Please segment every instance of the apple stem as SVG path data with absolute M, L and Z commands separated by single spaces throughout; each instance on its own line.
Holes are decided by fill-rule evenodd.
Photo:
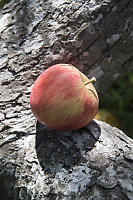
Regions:
M 92 83 L 96 81 L 96 78 L 94 77 L 89 80 L 85 82 L 84 81 L 84 85 L 86 85 L 90 83 Z

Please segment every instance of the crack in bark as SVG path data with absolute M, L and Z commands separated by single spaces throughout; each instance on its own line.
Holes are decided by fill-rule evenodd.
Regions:
M 98 139 L 92 134 L 86 139 L 89 129 L 84 130 L 83 134 L 77 131 L 74 132 L 73 136 L 77 142 L 78 149 L 74 146 L 76 142 L 71 145 L 71 151 L 65 151 L 71 144 L 66 142 L 69 140 L 63 140 L 65 143 L 59 141 L 56 133 L 49 140 L 42 130 L 42 137 L 34 131 L 35 120 L 31 117 L 30 109 L 26 100 L 30 93 L 25 97 L 25 89 L 30 90 L 32 84 L 38 73 L 42 70 L 46 69 L 50 63 L 57 63 L 61 61 L 76 62 L 80 65 L 84 65 L 83 60 L 87 61 L 87 55 L 84 59 L 84 52 L 89 54 L 90 48 L 94 46 L 94 55 L 95 59 L 85 68 L 86 74 L 90 66 L 95 68 L 96 64 L 100 65 L 103 60 L 107 58 L 110 53 L 117 53 L 115 47 L 124 42 L 123 39 L 128 38 L 130 31 L 130 26 L 127 32 L 123 32 L 119 40 L 110 45 L 107 44 L 107 36 L 110 39 L 113 34 L 119 33 L 123 28 L 125 22 L 129 16 L 124 15 L 130 5 L 131 1 L 126 2 L 126 8 L 120 10 L 119 16 L 115 6 L 119 7 L 120 1 L 84 1 L 80 7 L 74 11 L 69 12 L 70 22 L 66 18 L 66 23 L 61 22 L 62 18 L 68 14 L 69 8 L 60 6 L 58 11 L 51 6 L 54 1 L 41 1 L 43 6 L 39 4 L 41 8 L 46 8 L 46 11 L 42 10 L 38 12 L 43 12 L 40 18 L 34 19 L 40 7 L 34 8 L 34 4 L 40 1 L 31 2 L 21 1 L 13 1 L 13 5 L 9 9 L 8 13 L 20 15 L 25 3 L 28 10 L 28 14 L 32 14 L 28 22 L 24 21 L 29 31 L 23 35 L 20 30 L 18 21 L 14 23 L 14 30 L 16 30 L 16 35 L 20 31 L 20 38 L 18 38 L 14 51 L 12 44 L 15 44 L 15 36 L 12 43 L 10 42 L 11 32 L 13 35 L 13 26 L 8 27 L 2 35 L 5 40 L 2 40 L 2 45 L 7 48 L 7 54 L 12 59 L 8 61 L 5 67 L 0 70 L 6 74 L 7 68 L 10 74 L 14 79 L 9 86 L 7 78 L 2 84 L 2 89 L 4 88 L 12 92 L 10 93 L 21 92 L 17 98 L 7 101 L 0 101 L 0 106 L 4 113 L 5 118 L 2 123 L 1 132 L 5 137 L 0 139 L 2 143 L 0 147 L 3 152 L 0 152 L 5 159 L 5 164 L 15 156 L 15 162 L 19 164 L 19 168 L 15 173 L 16 182 L 14 188 L 15 192 L 14 194 L 19 196 L 20 199 L 26 199 L 30 192 L 31 196 L 29 197 L 34 199 L 41 198 L 48 198 L 52 192 L 56 197 L 79 199 L 95 198 L 95 195 L 102 196 L 103 200 L 108 199 L 112 200 L 113 196 L 112 193 L 116 195 L 119 199 L 123 198 L 124 200 L 128 198 L 128 190 L 122 185 L 114 187 L 115 181 L 118 181 L 119 175 L 121 179 L 127 178 L 127 187 L 131 180 L 128 176 L 128 171 L 132 172 L 132 163 L 130 157 L 130 152 L 132 152 L 132 142 L 122 136 L 118 129 L 114 129 L 101 122 L 100 126 L 101 130 L 101 135 Z M 43 41 L 47 39 L 47 42 L 42 46 L 32 52 L 25 53 L 26 42 L 29 42 L 29 47 L 38 33 Z M 133 55 L 128 55 L 119 67 L 121 72 L 123 68 L 132 63 Z M 118 17 L 122 24 L 116 30 L 111 23 L 111 16 L 114 20 Z M 7 177 L 5 180 L 9 187 L 4 188 L 7 195 L 13 187 Z M 88 144 L 84 149 L 84 143 L 89 144 L 91 136 L 96 144 L 90 149 Z M 95 44 L 102 53 L 100 56 L 95 57 Z M 104 180 L 105 176 L 107 171 L 107 181 L 112 188 L 107 189 Z M 54 173 L 53 178 L 50 172 L 54 167 L 55 162 L 57 169 L 58 173 Z M 100 176 L 103 184 L 103 188 L 97 184 L 97 180 Z M 40 143 L 37 143 L 38 149 L 34 149 L 34 143 L 39 141 L 36 140 L 40 138 Z M 56 35 L 56 30 L 59 31 L 64 30 L 63 34 Z M 79 177 L 85 174 L 85 176 L 78 185 Z M 91 2 L 95 4 L 91 8 L 95 8 L 92 12 L 89 6 Z M 105 45 L 102 49 L 100 39 L 103 39 Z M 16 112 L 19 116 L 13 117 L 16 106 Z M 37 153 L 37 158 L 40 163 L 34 162 Z M 67 167 L 70 163 L 71 169 L 71 174 Z M 84 41 L 83 45 L 78 44 L 79 41 Z M 103 79 L 108 77 L 106 72 L 103 77 Z M 52 22 L 48 28 L 49 18 Z M 48 174 L 43 171 L 46 166 Z M 71 8 L 72 1 L 67 4 Z M 85 185 L 83 192 L 79 190 Z M 56 54 L 62 57 L 56 59 Z M 117 171 L 117 165 L 122 171 Z M 15 189 L 17 186 L 21 189 L 19 191 Z M 25 17 L 22 12 L 21 20 Z M 46 176 L 50 183 L 47 185 Z M 7 11 L 0 11 L 1 15 Z M 9 117 L 5 117 L 9 110 Z M 98 131 L 94 125 L 94 132 Z M 93 27 L 88 30 L 89 24 Z M 85 37 L 82 36 L 83 32 L 86 33 Z M 17 151 L 15 148 L 15 143 L 17 143 Z M 100 37 L 105 33 L 105 38 Z M 16 51 L 21 51 L 18 56 Z M 98 5 L 102 5 L 98 8 L 94 7 Z M 6 124 L 10 123 L 10 125 L 4 125 L 4 120 Z M 52 169 L 48 166 L 52 163 Z M 72 192 L 73 186 L 76 192 Z M 5 39 L 6 33 L 9 38 Z M 24 187 L 27 192 L 22 191 Z M 49 40 L 49 33 L 52 33 Z M 108 66 L 107 71 L 112 67 Z M 33 138 L 28 136 L 30 135 L 34 135 Z M 104 16 L 99 18 L 99 14 Z M 124 54 L 129 54 L 126 50 Z M 120 72 L 117 67 L 116 72 Z M 9 94 L 4 94 L 5 98 Z M 66 133 L 71 137 L 71 133 Z M 88 182 L 94 178 L 93 182 Z M 29 23 L 33 22 L 33 26 Z M 63 51 L 59 51 L 62 47 Z M 32 68 L 34 72 L 32 76 Z M 81 142 L 82 138 L 85 142 Z M 124 155 L 125 151 L 128 155 Z M 52 186 L 53 190 L 49 190 Z M 120 191 L 124 191 L 125 195 Z M 64 197 L 64 193 L 68 195 Z M 83 18 L 80 22 L 80 17 Z M 15 132 L 16 128 L 19 131 Z M 54 19 L 52 18 L 55 13 Z
M 118 10 L 118 14 L 121 13 L 126 10 L 129 5 L 131 2 L 131 0 L 127 1 L 129 2 L 126 2 L 124 9 L 123 7 L 119 12 Z
M 17 100 L 23 96 L 24 95 L 20 94 L 15 98 L 10 100 L 5 101 L 7 100 L 3 101 L 0 101 L 0 103 L 11 103 Z
M 20 131 L 21 132 L 18 131 L 14 131 L 16 132 L 12 132 L 12 134 L 16 134 L 17 135 L 11 138 L 6 141 L 4 141 L 4 142 L 0 144 L 0 148 L 1 148 L 7 144 L 9 144 L 18 140 L 22 138 L 23 137 L 25 137 L 31 135 L 35 135 L 35 133 L 28 133 L 27 131 L 27 133 Z M 12 127 L 5 126 L 9 128 L 7 129 L 7 128 L 2 131 L 4 131 L 10 129 Z

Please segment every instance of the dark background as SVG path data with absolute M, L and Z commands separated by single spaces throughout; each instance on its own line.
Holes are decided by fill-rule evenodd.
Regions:
M 133 71 L 129 72 L 126 73 L 128 74 L 123 77 L 118 78 L 116 82 L 103 94 L 100 97 L 99 95 L 100 103 L 100 108 L 97 116 L 96 117 L 96 118 L 107 122 L 113 126 L 115 126 L 124 131 L 129 137 L 133 138 Z

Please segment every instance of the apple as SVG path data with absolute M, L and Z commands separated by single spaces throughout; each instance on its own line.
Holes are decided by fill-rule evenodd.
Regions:
M 31 109 L 34 115 L 41 123 L 45 125 L 49 128 L 55 130 L 74 130 L 83 127 L 89 123 L 94 118 L 97 113 L 98 109 L 98 102 L 99 102 L 97 93 L 91 82 L 95 81 L 94 77 L 90 80 L 82 73 L 78 69 L 71 65 L 67 64 L 58 64 L 50 67 L 43 72 L 41 74 L 37 79 L 34 84 L 31 92 L 30 99 L 30 103 Z

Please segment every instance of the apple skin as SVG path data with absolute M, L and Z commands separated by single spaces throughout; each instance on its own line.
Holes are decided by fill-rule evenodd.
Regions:
M 37 79 L 34 84 L 31 92 L 30 99 L 30 103 L 31 109 L 34 115 L 41 123 L 45 125 L 49 128 L 55 130 L 63 130 L 61 131 L 69 130 L 73 130 L 81 128 L 88 124 L 94 118 L 97 113 L 98 107 L 98 96 L 96 91 L 91 82 L 86 85 L 83 84 L 89 80 L 87 77 L 76 68 L 68 64 L 58 64 L 50 67 L 43 72 L 41 74 Z

